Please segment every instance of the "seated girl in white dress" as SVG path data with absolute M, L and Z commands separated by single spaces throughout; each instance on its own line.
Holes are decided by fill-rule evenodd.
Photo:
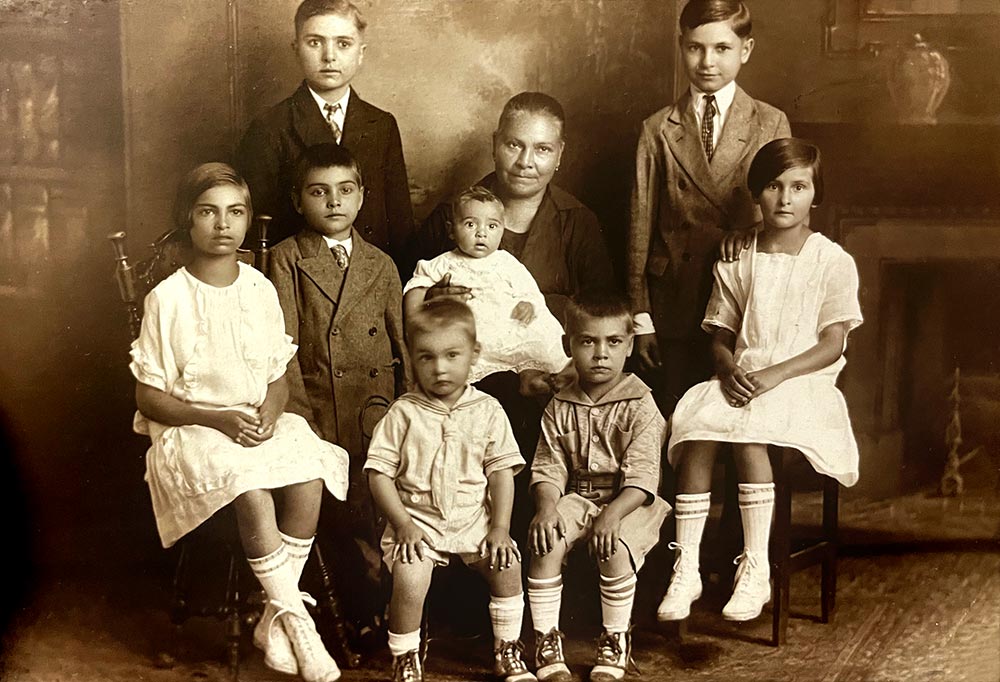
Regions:
M 771 444 L 798 449 L 817 471 L 851 487 L 858 479 L 858 451 L 844 399 L 834 382 L 846 362 L 843 356 L 849 332 L 863 322 L 858 301 L 858 276 L 853 259 L 835 243 L 810 229 L 810 208 L 822 201 L 823 187 L 819 149 L 803 141 L 789 137 L 770 142 L 759 150 L 748 171 L 748 187 L 762 210 L 763 224 L 753 243 L 736 261 L 715 263 L 715 284 L 702 326 L 712 337 L 717 377 L 688 389 L 673 412 L 668 457 L 677 477 L 675 564 L 669 588 L 657 611 L 661 621 L 687 618 L 691 603 L 701 595 L 698 553 L 710 501 L 711 475 L 718 443 L 731 443 L 739 480 L 739 505 L 744 534 L 744 551 L 739 557 L 734 594 L 723 610 L 724 619 L 742 621 L 756 618 L 770 598 L 768 545 L 775 490 L 767 448 Z
M 284 673 L 299 673 L 306 681 L 330 682 L 341 676 L 336 664 L 325 649 L 298 589 L 299 576 L 311 549 L 324 487 L 341 500 L 347 495 L 348 455 L 343 449 L 319 439 L 301 417 L 283 412 L 288 394 L 284 373 L 297 348 L 285 332 L 276 292 L 264 275 L 237 260 L 236 252 L 251 222 L 251 207 L 248 186 L 230 166 L 210 162 L 190 171 L 180 186 L 174 215 L 176 226 L 190 237 L 192 261 L 162 281 L 146 297 L 140 337 L 132 344 L 130 368 L 137 381 L 135 431 L 151 436 L 146 475 L 161 542 L 167 548 L 225 506 L 234 504 L 243 551 L 270 599 L 253 641 L 266 652 L 265 664 Z M 271 493 L 281 490 L 280 505 Z
M 444 279 L 454 286 L 463 286 L 472 289 L 471 298 L 466 301 L 475 316 L 478 340 L 482 348 L 479 359 L 472 369 L 469 381 L 474 383 L 495 372 L 514 371 L 520 375 L 520 387 L 523 394 L 549 393 L 555 375 L 567 368 L 569 362 L 562 345 L 563 328 L 546 306 L 544 297 L 527 268 L 511 254 L 498 248 L 505 229 L 504 205 L 490 190 L 481 186 L 474 186 L 458 194 L 452 202 L 449 235 L 458 247 L 430 260 L 420 260 L 411 279 L 404 287 L 404 310 L 407 316 L 420 309 L 427 289 Z

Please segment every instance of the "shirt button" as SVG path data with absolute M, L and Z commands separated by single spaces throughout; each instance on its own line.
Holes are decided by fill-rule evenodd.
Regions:
M 418 493 L 413 493 L 410 495 L 410 499 L 412 503 L 418 503 L 420 499 L 420 494 Z
M 340 331 L 339 328 L 335 327 L 334 327 L 331 332 L 332 337 L 333 336 L 335 336 L 339 335 Z
M 598 470 L 599 466 L 597 463 L 593 463 L 590 465 L 590 469 L 593 471 L 594 471 Z
M 370 336 L 374 336 L 378 333 L 376 332 L 378 331 L 376 327 L 371 327 L 368 332 Z
M 592 442 L 597 443 L 600 441 L 599 435 L 596 434 L 591 437 Z
M 344 372 L 338 369 L 334 371 L 334 377 L 339 378 L 343 377 Z

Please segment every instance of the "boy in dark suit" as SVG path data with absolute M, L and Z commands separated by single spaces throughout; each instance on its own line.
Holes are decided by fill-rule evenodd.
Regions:
M 351 456 L 347 504 L 332 501 L 324 508 L 318 542 L 334 544 L 338 583 L 360 633 L 375 624 L 380 611 L 380 560 L 373 508 L 363 468 L 365 459 L 364 424 L 370 429 L 388 404 L 405 390 L 407 359 L 403 338 L 401 282 L 391 258 L 362 239 L 354 224 L 365 202 L 361 171 L 348 150 L 334 142 L 309 147 L 299 160 L 293 180 L 295 208 L 304 220 L 304 229 L 275 246 L 270 253 L 269 275 L 277 290 L 288 333 L 300 348 L 288 367 L 289 399 L 286 410 L 303 416 L 323 439 L 341 445 Z
M 739 69 L 748 61 L 754 45 L 749 10 L 738 0 L 690 0 L 679 18 L 681 52 L 690 86 L 675 103 L 645 120 L 638 145 L 628 247 L 628 293 L 636 318 L 635 348 L 642 371 L 660 370 L 652 383 L 662 410 L 668 415 L 687 388 L 712 376 L 709 338 L 700 328 L 712 286 L 712 269 L 724 233 L 750 228 L 761 220 L 759 211 L 745 184 L 747 169 L 757 150 L 772 139 L 791 136 L 788 120 L 783 112 L 746 94 L 735 82 Z
M 290 193 L 295 162 L 308 146 L 333 141 L 349 148 L 368 177 L 367 194 L 355 225 L 361 236 L 400 262 L 403 248 L 413 228 L 413 216 L 399 130 L 393 115 L 362 100 L 350 85 L 361 67 L 365 51 L 364 32 L 367 25 L 358 8 L 348 0 L 303 0 L 296 13 L 294 50 L 304 74 L 304 81 L 294 93 L 256 119 L 247 130 L 237 151 L 237 166 L 249 184 L 256 212 L 273 216 L 270 238 L 274 243 L 298 231 L 302 223 L 294 209 Z

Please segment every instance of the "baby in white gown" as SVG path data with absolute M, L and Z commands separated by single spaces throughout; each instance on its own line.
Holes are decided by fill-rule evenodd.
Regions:
M 476 319 L 477 340 L 481 347 L 479 358 L 471 370 L 470 383 L 497 372 L 513 371 L 519 374 L 522 393 L 548 393 L 557 374 L 567 368 L 569 362 L 562 345 L 563 328 L 547 307 L 543 296 L 530 272 L 511 254 L 498 248 L 505 229 L 504 205 L 492 192 L 482 186 L 475 186 L 459 194 L 452 203 L 452 221 L 448 232 L 458 248 L 431 259 L 419 261 L 413 276 L 404 288 L 404 309 L 408 316 L 423 304 L 426 290 L 450 274 L 451 285 L 468 287 L 473 292 L 468 302 Z

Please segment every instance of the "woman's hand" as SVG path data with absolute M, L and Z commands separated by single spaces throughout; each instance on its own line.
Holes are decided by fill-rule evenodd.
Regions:
M 489 566 L 491 570 L 498 568 L 502 571 L 510 567 L 515 561 L 519 563 L 522 559 L 516 544 L 509 534 L 509 530 L 502 528 L 492 528 L 480 545 L 480 556 L 489 557 Z
M 757 387 L 750 379 L 747 373 L 734 363 L 718 372 L 721 388 L 728 403 L 734 407 L 742 407 L 754 397 Z
M 601 561 L 608 561 L 617 551 L 619 543 L 621 519 L 617 514 L 609 513 L 610 507 L 606 507 L 595 519 L 592 526 L 592 533 L 589 544 L 590 554 Z
M 738 260 L 742 251 L 751 247 L 756 233 L 755 228 L 746 228 L 748 229 L 731 231 L 725 233 L 720 244 L 719 251 L 719 256 L 722 261 L 727 262 L 732 262 Z
M 564 538 L 566 534 L 565 522 L 556 510 L 555 506 L 541 508 L 532 519 L 528 532 L 529 546 L 532 552 L 539 556 L 543 556 L 549 553 L 560 539 Z
M 424 560 L 424 545 L 429 543 L 426 534 L 411 520 L 400 528 L 394 528 L 396 543 L 393 550 L 392 561 L 399 561 L 407 564 Z
M 785 378 L 782 374 L 781 370 L 775 366 L 772 366 L 761 370 L 752 372 L 746 374 L 747 379 L 754 385 L 754 391 L 752 397 L 755 398 L 771 390 L 783 382 Z
M 427 288 L 424 294 L 424 302 L 429 301 L 439 297 L 451 298 L 465 303 L 473 297 L 472 290 L 468 287 L 451 284 L 451 273 L 446 273 L 440 280 L 430 287 Z
M 517 321 L 525 325 L 529 325 L 536 317 L 533 305 L 527 301 L 520 301 L 513 309 L 510 316 L 513 320 Z

